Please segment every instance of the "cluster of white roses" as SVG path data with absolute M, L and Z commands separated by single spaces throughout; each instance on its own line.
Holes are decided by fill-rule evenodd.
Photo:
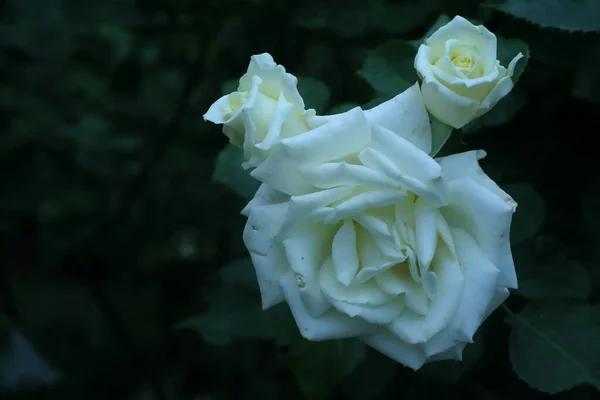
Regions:
M 253 56 L 246 74 L 240 80 L 238 91 L 218 99 L 203 117 L 222 126 L 233 144 L 244 148 L 245 166 L 262 185 L 242 213 L 249 218 L 243 236 L 255 267 L 265 309 L 286 300 L 302 335 L 311 341 L 355 337 L 414 370 L 431 360 L 458 359 L 483 320 L 508 297 L 508 289 L 518 287 L 509 240 L 510 223 L 517 204 L 482 171 L 477 161 L 486 155 L 484 151 L 474 151 L 433 159 L 430 114 L 457 129 L 488 110 L 512 89 L 511 76 L 519 54 L 506 69 L 496 59 L 496 37 L 483 26 L 476 26 L 458 16 L 427 39 L 418 52 L 414 65 L 424 82 L 367 111 L 357 107 L 341 114 L 321 116 L 306 108 L 297 88 L 297 80 L 267 54 Z

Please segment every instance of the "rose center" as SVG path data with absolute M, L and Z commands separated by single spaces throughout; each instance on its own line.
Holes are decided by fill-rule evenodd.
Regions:
M 224 114 L 226 119 L 230 118 L 237 110 L 245 104 L 249 96 L 249 92 L 234 92 L 229 95 L 228 102 L 229 107 Z
M 458 68 L 463 69 L 469 69 L 473 67 L 475 63 L 473 59 L 468 55 L 453 55 L 451 58 L 452 63 Z

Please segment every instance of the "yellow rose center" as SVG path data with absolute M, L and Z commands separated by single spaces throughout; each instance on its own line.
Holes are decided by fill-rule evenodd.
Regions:
M 478 63 L 479 57 L 475 49 L 467 46 L 457 46 L 451 50 L 449 57 L 453 66 L 465 76 L 471 79 L 476 78 L 481 76 L 483 72 L 481 69 L 483 64 L 479 62 Z
M 229 103 L 229 107 L 225 113 L 225 118 L 227 119 L 231 117 L 237 110 L 245 104 L 249 96 L 249 92 L 233 92 L 228 96 Z
M 471 57 L 462 55 L 456 55 L 451 58 L 451 59 L 453 63 L 457 68 L 464 69 L 469 69 L 473 67 L 474 65 L 474 61 Z

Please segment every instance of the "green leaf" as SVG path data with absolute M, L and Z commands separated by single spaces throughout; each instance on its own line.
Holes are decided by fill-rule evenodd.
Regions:
M 267 310 L 263 310 L 254 268 L 250 259 L 244 259 L 231 263 L 220 271 L 220 284 L 209 297 L 209 307 L 207 312 L 187 318 L 176 325 L 176 329 L 194 329 L 207 343 L 217 346 L 229 346 L 234 339 L 249 339 L 278 340 L 285 341 L 297 329 L 286 303 L 282 303 Z
M 212 180 L 216 182 L 224 184 L 231 188 L 243 198 L 252 198 L 260 185 L 260 182 L 251 177 L 249 173 L 241 167 L 244 160 L 243 151 L 238 147 L 228 144 L 219 154 L 216 160 Z
M 357 339 L 332 340 L 328 341 L 312 342 L 299 338 L 290 345 L 286 360 L 296 379 L 299 389 L 307 399 L 316 400 L 329 400 L 334 387 L 356 368 L 365 355 L 365 344 Z
M 130 32 L 121 26 L 113 24 L 101 24 L 95 29 L 98 36 L 112 46 L 112 61 L 114 65 L 121 63 L 129 57 L 133 48 L 134 43 L 134 39 Z
M 232 79 L 224 82 L 221 86 L 221 94 L 223 95 L 227 95 L 229 94 L 237 91 L 239 86 L 239 79 Z
M 143 81 L 140 95 L 142 105 L 156 115 L 160 120 L 165 121 L 170 118 L 177 103 L 177 99 L 182 90 L 183 78 L 181 71 L 174 69 L 148 74 Z
M 591 283 L 591 289 L 593 302 L 600 299 L 600 253 L 597 248 L 598 247 L 588 243 L 579 243 L 573 244 L 568 248 L 568 256 L 572 259 L 582 266 L 583 266 L 586 271 Z
M 476 334 L 473 343 L 468 343 L 463 352 L 462 360 L 443 360 L 425 364 L 419 371 L 419 373 L 434 377 L 454 383 L 457 383 L 464 374 L 474 367 L 479 360 L 484 350 L 484 342 L 481 334 Z
M 600 50 L 597 48 L 588 48 L 585 52 L 585 59 L 576 66 L 573 85 L 571 92 L 572 96 L 578 99 L 596 102 L 600 102 L 600 71 L 597 69 L 600 61 Z
M 600 305 L 592 306 L 579 302 L 563 300 L 554 300 L 545 302 L 532 303 L 517 314 L 512 314 L 507 320 L 513 327 L 509 343 L 509 352 L 511 364 L 518 376 L 533 388 L 551 394 L 562 392 L 584 383 L 593 385 L 600 390 L 600 332 Z
M 60 377 L 54 368 L 47 364 L 38 354 L 30 342 L 19 332 L 15 329 L 10 327 L 8 323 L 4 321 L 0 321 L 0 333 L 1 337 L 0 348 L 0 388 L 4 389 L 13 390 L 33 389 L 57 383 Z
M 432 138 L 432 149 L 430 154 L 433 158 L 439 153 L 450 137 L 454 128 L 438 120 L 434 117 L 430 115 Z
M 400 34 L 407 33 L 419 27 L 428 16 L 432 14 L 443 4 L 443 0 L 423 0 L 419 2 L 405 2 L 398 4 L 383 0 L 372 0 L 368 2 L 357 0 L 339 0 L 323 4 L 315 11 L 314 5 L 310 2 L 304 10 L 300 9 L 299 16 L 294 20 L 294 24 L 311 30 L 328 30 L 345 37 L 352 37 L 359 36 L 369 31 L 383 31 L 394 34 Z
M 541 29 L 522 20 L 514 20 L 509 24 L 503 25 L 503 35 L 516 38 L 520 38 L 526 42 L 529 48 L 530 58 L 545 63 L 565 67 L 573 67 L 587 62 L 590 58 L 590 54 L 594 55 L 599 54 L 599 45 L 596 35 L 575 35 L 568 32 L 549 28 Z M 529 80 L 537 78 L 537 74 L 529 74 Z M 537 69 L 543 73 L 551 72 L 543 69 Z
M 331 114 L 336 114 L 345 112 L 358 106 L 359 106 L 359 104 L 353 103 L 344 103 L 332 107 L 329 109 L 328 114 L 333 115 Z
M 500 4 L 490 4 L 490 6 L 502 12 L 527 21 L 540 27 L 555 28 L 567 31 L 574 32 L 578 31 L 585 32 L 600 31 L 600 3 L 596 0 L 505 0 Z
M 330 91 L 327 85 L 321 81 L 310 77 L 298 77 L 298 89 L 305 102 L 305 107 L 315 109 L 317 113 L 323 112 L 329 103 L 330 95 Z
M 500 126 L 506 124 L 516 117 L 517 113 L 527 105 L 528 101 L 525 95 L 521 90 L 513 89 L 514 90 L 497 103 L 491 110 L 479 117 L 473 120 L 461 129 L 464 134 L 472 134 L 477 133 L 486 128 Z
M 382 95 L 390 95 L 394 96 L 402 92 L 414 84 L 418 80 L 414 66 L 414 59 L 416 54 L 416 50 L 407 40 L 394 39 L 386 42 L 375 49 L 369 52 L 362 69 L 357 72 L 362 77 L 372 86 L 375 91 Z
M 501 186 L 506 191 L 518 204 L 517 210 L 513 217 L 511 228 L 511 244 L 517 244 L 525 241 L 536 235 L 541 228 L 544 222 L 546 213 L 544 200 L 529 183 L 512 183 Z
M 341 388 L 347 398 L 351 400 L 367 400 L 379 398 L 379 397 L 393 377 L 396 368 L 398 364 L 393 360 L 374 350 L 367 349 L 365 358 L 352 373 L 349 374 L 344 381 Z
M 377 106 L 388 100 L 389 100 L 395 96 L 397 94 L 394 94 L 390 95 L 384 95 L 376 96 L 370 101 L 362 106 L 363 110 L 368 110 Z
M 536 300 L 557 297 L 563 297 L 584 300 L 592 293 L 591 280 L 585 268 L 577 262 L 569 258 L 565 247 L 556 239 L 548 237 L 538 237 L 531 241 L 523 244 L 515 248 L 514 256 L 516 268 L 519 276 L 519 287 L 516 293 L 520 296 Z
M 588 186 L 583 195 L 581 200 L 582 222 L 591 240 L 596 244 L 600 244 L 600 231 L 598 227 L 600 223 L 600 179 L 596 179 Z
M 529 60 L 529 48 L 527 44 L 518 39 L 509 39 L 498 37 L 498 42 L 497 56 L 501 65 L 507 68 L 510 63 L 520 52 L 524 56 L 517 62 L 512 79 L 513 83 L 516 84 L 524 70 Z
M 427 31 L 422 37 L 422 38 L 418 40 L 413 40 L 409 42 L 417 49 L 427 38 L 428 38 L 440 28 L 445 25 L 451 20 L 448 15 L 442 14 L 437 19 L 431 27 Z
M 80 284 L 52 279 L 45 279 L 20 277 L 11 281 L 17 306 L 23 319 L 23 325 L 28 327 L 28 336 L 53 360 L 58 363 L 63 357 L 68 358 L 73 351 L 79 351 L 93 345 L 104 344 L 106 340 L 106 324 L 101 312 L 85 287 Z

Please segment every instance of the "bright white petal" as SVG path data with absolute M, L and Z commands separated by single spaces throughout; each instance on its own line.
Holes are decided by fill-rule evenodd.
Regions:
M 250 253 L 256 273 L 261 293 L 263 309 L 267 309 L 283 300 L 283 293 L 279 285 L 279 280 L 287 271 L 289 267 L 281 246 L 275 238 L 281 222 L 287 211 L 287 204 L 282 203 L 273 205 L 259 205 L 252 208 L 243 233 L 243 240 Z
M 411 277 L 407 265 L 400 265 L 395 268 L 386 270 L 375 277 L 377 284 L 387 293 L 391 295 L 397 295 L 404 294 L 405 300 L 405 307 L 413 313 L 423 315 L 427 314 L 429 306 L 429 300 L 422 287 L 419 283 L 414 281 Z
M 438 216 L 435 209 L 427 204 L 422 198 L 418 198 L 415 204 L 416 240 L 416 249 L 419 266 L 421 270 L 421 275 L 424 275 L 429 268 L 435 253 L 437 245 L 437 220 Z
M 452 204 L 441 211 L 451 227 L 463 228 L 475 239 L 480 247 L 490 260 L 500 270 L 497 285 L 509 288 L 517 288 L 517 282 L 516 273 L 512 256 L 509 239 L 511 220 L 515 207 L 514 201 L 508 196 L 501 198 L 484 186 L 477 183 L 473 179 L 465 178 L 465 179 L 453 181 L 449 183 Z
M 293 158 L 313 164 L 318 164 L 339 159 L 351 154 L 357 153 L 368 145 L 370 141 L 370 126 L 363 110 L 358 107 L 332 118 L 325 124 L 295 137 L 282 140 L 281 144 Z
M 424 152 L 430 154 L 432 141 L 431 134 L 431 128 L 428 115 L 422 98 L 418 83 L 415 84 L 395 97 L 369 110 L 365 111 L 365 113 L 370 122 L 381 126 L 391 131 L 407 140 Z
M 285 300 L 284 294 L 279 282 L 282 276 L 288 272 L 287 263 L 283 249 L 279 246 L 274 246 L 273 251 L 267 255 L 261 255 L 256 253 L 250 252 L 251 259 L 254 266 L 261 295 L 262 309 L 265 310 Z
M 486 75 L 492 67 L 491 63 L 495 63 L 497 56 L 497 40 L 495 35 L 482 25 L 476 26 L 461 16 L 456 16 L 447 24 L 441 27 L 426 40 L 425 44 L 431 48 L 434 54 L 443 54 L 445 50 L 445 42 L 450 39 L 454 39 L 461 42 L 469 43 L 475 45 L 482 59 L 486 61 L 484 69 Z
M 290 156 L 284 149 L 280 147 L 267 157 L 267 159 L 251 171 L 250 175 L 256 179 L 268 185 L 275 190 L 291 195 L 300 195 L 313 192 L 315 188 L 302 176 L 298 172 L 298 168 L 299 161 Z
M 289 207 L 289 203 L 281 203 L 270 205 L 259 205 L 252 207 L 249 214 L 247 223 L 244 231 L 243 238 L 245 244 L 249 251 L 264 255 L 268 254 L 271 248 L 273 241 L 277 239 L 277 235 L 287 215 Z
M 384 332 L 364 337 L 361 339 L 368 345 L 379 351 L 390 358 L 414 370 L 421 368 L 426 363 L 426 357 L 418 345 L 412 345 L 404 342 L 388 332 Z
M 474 239 L 466 232 L 460 229 L 453 229 L 452 231 L 455 242 L 460 263 L 464 271 L 465 277 L 465 282 L 462 300 L 457 315 L 461 322 L 460 327 L 461 331 L 465 336 L 459 339 L 463 341 L 470 341 L 477 330 L 485 318 L 489 306 L 492 302 L 496 294 L 496 283 L 499 271 L 480 248 Z
M 434 78 L 429 79 L 425 77 L 421 87 L 423 98 L 428 111 L 436 118 L 442 122 L 456 129 L 460 129 L 472 120 L 480 104 L 474 100 L 460 95 L 443 85 Z
M 326 163 L 299 168 L 300 174 L 313 185 L 319 188 L 330 188 L 338 186 L 347 185 L 357 186 L 360 185 L 373 188 L 394 188 L 396 185 L 394 181 L 381 174 L 371 169 L 361 165 L 355 165 L 344 162 Z
M 381 126 L 376 126 L 373 127 L 371 148 L 385 156 L 395 164 L 402 173 L 426 182 L 432 180 L 439 178 L 441 175 L 441 168 L 428 154 L 404 138 Z
M 392 190 L 381 189 L 377 190 L 372 190 L 360 193 L 353 196 L 337 205 L 333 210 L 331 218 L 325 219 L 324 223 L 333 223 L 346 218 L 354 216 L 359 216 L 368 209 L 386 206 L 390 205 L 404 198 L 406 194 L 397 190 Z
M 342 314 L 335 309 L 331 309 L 318 317 L 314 317 L 307 311 L 299 294 L 296 277 L 290 272 L 281 278 L 281 284 L 288 304 L 302 336 L 308 340 L 317 341 L 355 337 L 374 333 L 375 326 L 360 318 L 352 318 Z
M 240 90 L 248 90 L 247 87 L 251 85 L 250 82 L 253 76 L 259 76 L 264 80 L 260 91 L 274 99 L 278 99 L 281 93 L 290 102 L 303 111 L 305 104 L 297 89 L 297 78 L 293 75 L 286 72 L 285 68 L 281 65 L 276 64 L 272 56 L 268 53 L 257 54 L 252 56 L 247 72 L 240 80 Z
M 353 221 L 346 220 L 334 236 L 332 248 L 332 260 L 335 273 L 337 279 L 342 285 L 349 286 L 359 269 L 359 260 L 356 247 L 357 245 L 356 241 L 357 237 L 355 227 Z
M 291 270 L 294 272 L 298 287 L 299 294 L 307 311 L 314 317 L 319 316 L 330 308 L 330 304 L 324 296 L 322 292 L 319 280 L 319 272 L 323 264 L 329 256 L 331 251 L 331 240 L 334 232 L 332 226 L 326 226 L 323 224 L 319 224 L 299 229 L 290 237 L 284 240 L 283 244 Z
M 247 217 L 251 211 L 253 207 L 261 205 L 271 205 L 286 202 L 291 198 L 283 193 L 278 191 L 274 190 L 265 184 L 261 184 L 258 189 L 254 196 L 250 201 L 244 208 L 241 213 L 243 215 Z
M 403 298 L 398 297 L 383 305 L 374 307 L 363 305 L 358 305 L 346 302 L 331 299 L 333 307 L 339 311 L 351 317 L 360 317 L 372 324 L 381 325 L 389 324 L 398 317 L 404 308 Z
M 509 290 L 506 288 L 500 287 L 496 289 L 493 298 L 489 304 L 484 317 L 484 321 L 490 316 L 492 312 L 496 310 L 509 296 Z
M 395 322 L 390 325 L 390 330 L 397 335 L 403 340 L 409 343 L 424 343 L 440 331 L 449 325 L 455 316 L 461 299 L 464 282 L 463 274 L 459 266 L 453 261 L 451 256 L 446 249 L 442 248 L 436 254 L 432 264 L 432 268 L 436 273 L 438 277 L 438 293 L 430 302 L 427 314 L 423 316 L 411 312 L 405 311 Z
M 324 264 L 320 271 L 320 282 L 323 292 L 330 298 L 339 301 L 357 305 L 363 305 L 373 307 L 384 305 L 392 300 L 393 298 L 380 289 L 378 285 L 372 281 L 368 281 L 361 284 L 346 286 L 340 283 L 336 278 L 332 261 L 329 259 Z
M 359 159 L 363 164 L 395 181 L 398 189 L 408 190 L 422 197 L 434 206 L 443 206 L 447 202 L 446 197 L 445 188 L 440 178 L 434 178 L 428 181 L 420 179 L 403 172 L 398 166 L 387 157 L 372 147 L 368 147 L 359 153 Z

